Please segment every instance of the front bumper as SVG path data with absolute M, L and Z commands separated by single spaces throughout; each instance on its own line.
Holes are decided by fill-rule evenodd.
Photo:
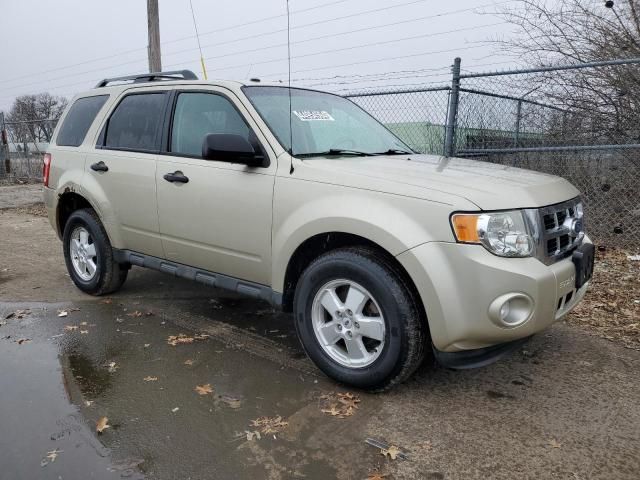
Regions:
M 402 253 L 397 257 L 414 281 L 425 307 L 434 347 L 441 352 L 457 352 L 481 349 L 511 342 L 528 337 L 546 328 L 572 310 L 584 296 L 588 283 L 578 290 L 575 289 L 575 267 L 570 257 L 547 266 L 535 258 L 506 258 L 493 255 L 481 246 L 440 242 L 431 242 Z M 526 320 L 516 326 L 501 324 L 492 314 L 490 307 L 495 300 L 509 294 L 524 295 L 531 300 L 531 310 Z

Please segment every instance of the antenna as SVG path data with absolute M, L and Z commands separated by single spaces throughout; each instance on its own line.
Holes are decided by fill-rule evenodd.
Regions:
M 192 16 L 195 31 L 199 50 L 200 54 L 200 60 L 204 78 L 206 80 L 208 80 L 205 64 L 202 52 L 201 44 L 200 42 L 195 15 L 192 3 L 192 0 L 189 0 Z
M 290 174 L 294 173 L 293 160 L 293 136 L 292 125 L 293 121 L 292 104 L 291 81 L 291 60 L 290 23 L 290 17 L 289 0 L 286 0 L 287 20 L 287 43 L 288 65 L 288 86 L 289 108 L 290 146 L 289 150 L 289 154 L 291 158 L 290 170 Z

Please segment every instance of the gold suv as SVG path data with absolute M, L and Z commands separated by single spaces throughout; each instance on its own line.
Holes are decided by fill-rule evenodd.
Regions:
M 78 289 L 93 295 L 112 293 L 122 286 L 131 266 L 147 267 L 266 300 L 291 312 L 303 348 L 320 369 L 340 382 L 368 389 L 384 389 L 408 378 L 431 350 L 439 362 L 452 368 L 469 368 L 493 361 L 566 314 L 582 299 L 593 269 L 593 246 L 583 231 L 583 207 L 577 190 L 564 179 L 520 169 L 470 160 L 418 154 L 367 113 L 344 97 L 312 90 L 266 85 L 199 81 L 189 70 L 107 79 L 88 92 L 76 96 L 60 120 L 44 161 L 45 200 L 51 223 L 62 240 L 67 269 Z

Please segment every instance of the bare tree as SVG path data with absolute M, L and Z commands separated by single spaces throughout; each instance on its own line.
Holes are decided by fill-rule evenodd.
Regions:
M 606 60 L 640 57 L 640 0 L 519 0 L 516 4 L 502 9 L 499 14 L 516 27 L 512 37 L 495 40 L 503 51 L 534 67 L 543 67 L 552 65 L 575 64 Z M 582 132 L 594 139 L 604 139 L 620 141 L 638 141 L 640 137 L 640 65 L 623 65 L 579 70 L 572 70 L 542 74 L 531 77 L 530 86 L 535 96 L 565 108 L 572 113 L 564 120 L 564 129 Z
M 30 142 L 37 144 L 37 142 L 49 142 L 57 121 L 67 104 L 67 99 L 63 97 L 52 96 L 50 93 L 40 93 L 40 94 L 20 96 L 16 98 L 6 119 L 10 126 L 10 133 L 14 142 L 21 143 L 25 145 Z

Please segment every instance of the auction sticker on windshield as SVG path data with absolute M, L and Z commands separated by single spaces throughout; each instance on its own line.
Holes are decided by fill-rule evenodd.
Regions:
M 321 111 L 303 110 L 301 111 L 292 111 L 301 121 L 336 121 L 327 111 Z

